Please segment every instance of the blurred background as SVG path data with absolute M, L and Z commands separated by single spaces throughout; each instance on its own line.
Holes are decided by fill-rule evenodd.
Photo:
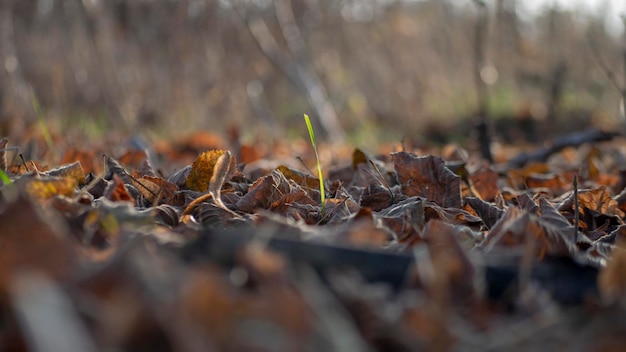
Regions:
M 243 139 L 285 139 L 304 134 L 302 113 L 312 115 L 321 138 L 358 145 L 389 142 L 434 143 L 454 141 L 469 143 L 473 126 L 486 118 L 495 140 L 537 142 L 545 138 L 592 125 L 620 128 L 619 112 L 624 59 L 623 8 L 613 1 L 421 0 L 90 0 L 1 0 L 0 5 L 0 136 L 22 136 L 44 120 L 47 128 L 68 138 L 96 138 L 113 134 L 139 134 L 147 138 L 167 138 L 203 129 L 219 134 L 234 132 Z

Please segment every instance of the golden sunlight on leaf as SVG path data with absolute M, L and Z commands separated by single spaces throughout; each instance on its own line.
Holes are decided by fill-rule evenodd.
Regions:
M 206 192 L 209 187 L 210 181 L 213 176 L 213 170 L 220 156 L 224 154 L 224 150 L 215 149 L 217 150 L 210 150 L 203 153 L 194 161 L 190 172 L 185 181 L 186 187 L 194 191 L 201 192 Z
M 75 161 L 75 162 L 68 164 L 62 166 L 45 172 L 46 175 L 74 179 L 80 187 L 86 183 L 86 175 L 80 162 L 81 161 Z
M 296 183 L 304 188 L 311 189 L 319 189 L 319 179 L 308 175 L 302 172 L 288 168 L 287 166 L 281 165 L 276 168 L 288 179 L 295 181 Z
M 50 198 L 54 196 L 61 195 L 71 197 L 77 189 L 77 183 L 75 179 L 69 178 L 46 176 L 40 177 L 30 177 L 26 179 L 22 178 L 19 182 L 24 182 L 24 186 L 27 193 L 36 199 L 42 200 Z

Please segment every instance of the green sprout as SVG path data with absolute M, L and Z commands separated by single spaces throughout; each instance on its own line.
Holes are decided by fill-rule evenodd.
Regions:
M 323 175 L 320 161 L 316 145 L 314 132 L 308 115 L 304 114 L 305 123 L 306 123 L 308 131 L 316 159 L 317 165 L 319 182 L 320 186 L 321 208 L 321 213 L 323 218 L 325 211 L 325 192 Z
M 12 184 L 12 182 L 8 175 L 2 170 L 0 170 L 0 182 L 1 180 L 4 184 L 8 185 Z

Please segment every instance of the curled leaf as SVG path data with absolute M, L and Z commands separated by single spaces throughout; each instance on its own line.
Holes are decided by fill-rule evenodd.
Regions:
M 214 168 L 219 158 L 227 151 L 221 150 L 210 150 L 203 153 L 195 160 L 185 181 L 186 187 L 197 192 L 205 192 L 209 189 L 209 185 L 214 172 Z M 230 170 L 234 171 L 235 169 L 234 164 L 235 162 L 233 157 L 229 159 Z M 225 178 L 228 175 L 224 175 Z
M 78 185 L 84 185 L 86 181 L 86 175 L 84 170 L 79 160 L 75 162 L 61 166 L 57 168 L 45 172 L 45 174 L 51 176 L 55 176 L 74 179 Z

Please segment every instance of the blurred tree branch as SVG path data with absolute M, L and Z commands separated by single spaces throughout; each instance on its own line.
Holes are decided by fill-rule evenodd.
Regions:
M 596 62 L 606 76 L 610 83 L 619 93 L 621 97 L 620 109 L 622 113 L 622 120 L 626 114 L 626 45 L 624 48 L 622 54 L 623 79 L 623 83 L 619 82 L 615 73 L 605 61 L 601 54 L 601 50 L 596 44 L 593 31 L 589 31 L 587 35 L 587 43 Z M 626 26 L 626 19 L 624 22 Z
M 34 117 L 35 112 L 32 106 L 33 92 L 24 76 L 22 66 L 23 64 L 16 47 L 16 43 L 13 16 L 13 10 L 15 2 L 11 0 L 0 2 L 0 52 L 3 66 L 1 70 L 9 83 L 15 96 L 12 96 L 23 111 L 29 112 L 25 117 L 30 118 Z M 0 94 L 0 111 L 4 111 L 4 94 Z M 0 93 L 4 93 L 2 89 L 0 87 Z M 0 118 L 4 118 L 1 114 Z
M 345 132 L 339 121 L 337 114 L 328 96 L 326 89 L 315 71 L 307 53 L 306 45 L 294 16 L 290 1 L 273 1 L 283 38 L 287 44 L 288 52 L 282 50 L 264 19 L 257 14 L 246 14 L 241 10 L 237 11 L 243 18 L 249 30 L 262 52 L 272 63 L 276 67 L 284 73 L 305 96 L 315 115 L 319 119 L 321 128 L 325 137 L 334 143 L 345 143 Z
M 478 127 L 477 126 L 479 143 L 482 157 L 490 162 L 494 162 L 491 150 L 491 143 L 488 104 L 488 87 L 482 76 L 482 71 L 485 64 L 485 60 L 487 47 L 488 23 L 488 19 L 487 6 L 483 0 L 473 0 L 478 12 L 477 17 L 475 30 L 474 53 L 474 76 L 475 88 L 477 93 L 478 107 L 477 113 L 479 118 Z

